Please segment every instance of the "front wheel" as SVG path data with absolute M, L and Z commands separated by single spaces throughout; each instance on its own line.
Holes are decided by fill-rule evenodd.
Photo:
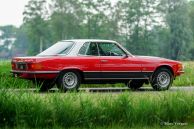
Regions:
M 155 90 L 159 91 L 168 90 L 171 85 L 172 85 L 173 79 L 173 75 L 171 71 L 165 68 L 163 68 L 158 70 L 154 73 L 151 83 L 151 84 L 154 90 Z
M 57 87 L 61 90 L 65 92 L 69 90 L 70 91 L 78 91 L 78 89 L 80 85 L 81 81 L 81 77 L 79 73 L 75 71 L 69 71 L 65 72 L 62 72 L 59 77 L 57 81 Z

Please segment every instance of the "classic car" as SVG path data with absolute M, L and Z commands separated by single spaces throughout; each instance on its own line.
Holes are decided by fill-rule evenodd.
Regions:
M 172 84 L 174 79 L 184 73 L 183 64 L 180 62 L 163 58 L 146 56 L 139 56 L 133 55 L 118 43 L 114 41 L 106 40 L 98 40 L 80 39 L 78 40 L 68 40 L 60 41 L 36 56 L 30 57 L 14 57 L 12 60 L 12 72 L 15 77 L 18 77 L 31 80 L 35 83 L 41 84 L 40 91 L 46 91 L 53 87 L 56 84 L 59 89 L 63 91 L 74 90 L 78 90 L 81 84 L 104 84 L 125 83 L 130 89 L 137 90 L 145 84 L 151 84 L 154 90 L 168 90 Z

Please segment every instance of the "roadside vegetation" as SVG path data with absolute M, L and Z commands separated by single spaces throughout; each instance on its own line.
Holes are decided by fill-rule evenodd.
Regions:
M 0 89 L 11 88 L 28 88 L 32 87 L 32 83 L 30 81 L 22 80 L 24 79 L 13 78 L 13 77 L 10 72 L 11 70 L 11 65 L 10 61 L 0 61 Z
M 64 94 L 58 93 L 43 94 L 35 93 L 9 92 L 5 90 L 0 90 L 0 110 L 1 108 L 0 117 L 0 127 L 15 127 L 38 128 L 54 127 L 71 128 L 75 127 L 84 128 L 107 127 L 119 127 L 119 126 L 127 128 L 132 127 L 165 127 L 163 122 L 172 123 L 179 123 L 183 124 L 181 127 L 192 126 L 194 118 L 194 94 L 191 92 L 164 92 L 142 93 L 128 92 L 120 94 L 98 94 L 76 93 L 68 93 Z
M 185 70 L 184 69 L 185 73 L 184 74 L 177 78 L 176 79 L 173 84 L 173 86 L 194 86 L 194 62 L 190 61 L 191 62 L 184 62 Z

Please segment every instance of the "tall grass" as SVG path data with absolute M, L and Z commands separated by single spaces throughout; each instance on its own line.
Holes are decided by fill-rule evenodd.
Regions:
M 13 93 L 4 91 L 0 91 L 0 126 L 3 127 L 9 126 L 12 127 L 28 127 L 32 128 L 39 127 L 41 128 L 46 127 L 52 127 L 56 126 L 65 128 L 76 127 L 90 128 L 97 127 L 110 127 L 114 125 L 120 125 L 125 127 L 148 126 L 160 126 L 161 123 L 166 122 L 175 122 L 192 124 L 194 120 L 194 94 L 190 92 L 188 93 L 184 92 L 172 93 L 168 92 L 152 93 L 144 93 L 140 95 L 139 93 L 108 94 L 85 94 L 81 93 L 77 94 L 72 93 L 62 94 L 43 94 L 21 93 Z
M 8 73 L 11 69 L 11 65 L 10 61 L 1 61 L 0 59 L 0 72 L 1 74 L 6 73 Z
M 194 62 L 184 62 L 185 69 L 185 73 L 179 77 L 177 77 L 173 84 L 173 85 L 178 86 L 194 86 Z
M 0 61 L 0 86 L 1 90 L 3 88 L 27 88 L 32 87 L 32 83 L 29 81 L 17 78 L 14 78 L 10 72 L 11 70 L 11 65 L 10 61 Z

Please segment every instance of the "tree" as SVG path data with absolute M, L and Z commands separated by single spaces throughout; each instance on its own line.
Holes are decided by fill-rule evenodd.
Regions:
M 49 37 L 48 25 L 46 21 L 47 12 L 45 8 L 46 4 L 46 1 L 44 0 L 30 0 L 26 6 L 25 9 L 24 14 L 23 12 L 24 18 L 24 23 L 27 28 L 28 28 L 27 33 L 32 44 L 29 45 L 32 46 L 28 48 L 32 48 L 33 47 L 35 49 L 29 49 L 29 53 L 34 54 L 35 54 L 39 51 L 40 52 L 43 50 L 44 46 L 48 41 L 50 36 Z
M 111 5 L 110 1 L 106 0 L 100 0 L 94 1 L 82 0 L 82 4 L 83 11 L 85 15 L 84 16 L 84 25 L 85 31 L 83 31 L 87 34 L 86 37 L 89 38 L 111 38 L 109 34 L 114 31 L 109 30 L 112 28 L 111 23 L 110 25 L 112 18 L 111 21 L 108 17 L 108 14 L 110 17 L 111 13 Z
M 188 6 L 187 1 L 185 0 L 164 0 L 159 4 L 162 6 L 161 8 L 163 12 L 164 14 L 165 12 L 165 18 L 168 29 L 169 27 L 170 33 L 170 37 L 168 50 L 170 51 L 170 58 L 175 60 L 180 59 L 185 59 L 189 58 L 189 52 L 190 45 L 192 41 L 192 32 L 189 25 Z
M 29 44 L 28 48 L 31 54 L 35 54 L 51 45 L 53 43 L 60 40 L 71 39 L 89 38 L 110 39 L 118 41 L 127 47 L 132 53 L 146 55 L 152 55 L 161 56 L 174 59 L 187 59 L 191 58 L 190 55 L 194 55 L 194 48 L 191 47 L 194 35 L 191 31 L 194 31 L 194 20 L 193 16 L 194 10 L 194 6 L 193 1 L 181 0 L 118 0 L 118 3 L 113 4 L 108 0 L 52 0 L 48 2 L 44 0 L 30 0 L 25 9 L 24 14 L 24 23 L 20 29 L 22 29 L 19 35 L 19 40 L 16 40 L 18 46 L 24 43 L 19 44 L 19 41 L 24 42 L 21 37 L 25 37 L 25 32 L 28 36 L 29 41 L 24 38 Z M 187 6 L 189 2 L 190 6 Z
M 137 0 L 133 1 L 131 0 L 127 0 L 125 1 L 120 1 L 121 5 L 122 5 L 123 11 L 122 16 L 123 14 L 122 24 L 123 32 L 125 33 L 126 37 L 127 46 L 129 49 L 134 51 L 134 53 L 139 54 L 151 54 L 151 46 L 153 49 L 153 44 L 150 44 L 149 39 L 150 35 L 149 34 L 149 30 L 155 25 L 153 24 L 157 21 L 154 19 L 157 19 L 155 10 L 156 2 L 158 1 L 152 0 Z
M 52 0 L 52 2 L 50 6 L 51 13 L 50 20 L 50 24 L 52 31 L 52 35 L 55 41 L 67 39 L 76 38 L 81 38 L 81 24 L 83 20 L 82 16 L 83 16 L 82 10 L 81 7 L 80 2 L 76 0 Z
M 26 29 L 28 28 L 24 25 L 21 25 L 23 26 L 19 26 L 21 27 L 17 29 L 15 37 L 16 39 L 13 45 L 12 50 L 12 55 L 17 56 L 24 56 L 28 54 L 28 51 L 30 42 L 29 40 L 26 32 L 28 31 Z
M 193 35 L 192 36 L 194 39 L 194 14 L 193 16 L 194 12 L 194 1 L 192 0 L 193 1 L 189 1 L 188 5 L 189 3 L 189 15 L 190 25 L 190 29 L 191 29 L 193 33 L 192 32 Z M 191 50 L 190 48 L 189 52 L 191 55 L 191 59 L 194 60 L 194 42 L 192 42 L 191 46 Z
M 153 48 L 152 49 L 152 55 L 161 57 L 170 58 L 169 55 L 170 55 L 169 46 L 170 33 L 169 29 L 164 26 L 163 27 L 161 26 L 154 26 L 151 31 L 150 29 L 150 31 L 149 34 L 150 32 L 149 41 L 152 43 L 150 44 L 154 44 Z
M 12 56 L 12 50 L 14 42 L 16 38 L 16 36 L 17 28 L 11 25 L 7 25 L 9 26 L 4 26 L 0 27 L 1 32 L 2 30 L 2 35 L 0 35 L 0 40 L 2 43 L 0 46 L 0 55 L 1 55 L 0 57 L 3 58 L 8 58 Z

